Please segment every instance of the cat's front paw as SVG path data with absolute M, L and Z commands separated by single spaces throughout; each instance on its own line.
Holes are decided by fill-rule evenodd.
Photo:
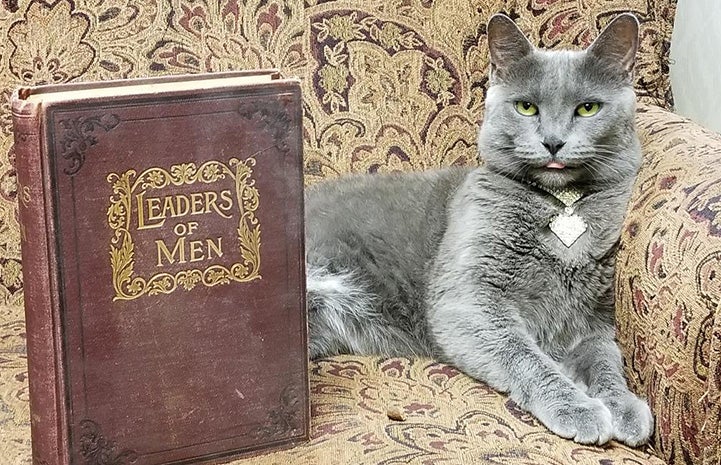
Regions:
M 611 412 L 613 425 L 613 437 L 617 440 L 622 442 L 632 447 L 638 446 L 647 442 L 653 431 L 654 420 L 650 409 L 645 401 L 628 392 L 617 397 L 601 399 Z
M 614 431 L 611 412 L 600 400 L 588 397 L 579 397 L 571 402 L 563 401 L 551 402 L 541 408 L 539 412 L 534 412 L 539 419 L 552 431 L 562 437 L 572 439 L 576 442 L 583 444 L 603 444 L 609 441 L 613 436 Z

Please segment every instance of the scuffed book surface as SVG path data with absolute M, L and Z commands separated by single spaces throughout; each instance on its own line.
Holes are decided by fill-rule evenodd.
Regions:
M 248 76 L 221 75 L 222 84 L 196 77 L 189 81 L 175 78 L 109 85 L 80 85 L 61 93 L 54 88 L 15 94 L 16 121 L 28 114 L 36 118 L 41 165 L 18 171 L 30 203 L 41 202 L 50 224 L 45 231 L 25 231 L 24 248 L 46 247 L 50 269 L 26 269 L 26 279 L 46 279 L 57 296 L 43 301 L 51 310 L 56 353 L 56 368 L 47 379 L 32 379 L 33 344 L 28 343 L 31 372 L 31 410 L 42 419 L 46 413 L 34 410 L 54 408 L 59 430 L 52 433 L 68 451 L 46 461 L 50 464 L 160 464 L 222 459 L 258 449 L 301 441 L 308 436 L 308 387 L 304 292 L 300 102 L 299 81 L 280 79 L 274 71 Z M 57 395 L 57 406 L 33 400 L 33 382 L 39 394 L 50 382 Z M 33 440 L 37 429 L 53 427 L 39 420 Z M 31 199 L 35 191 L 43 198 Z

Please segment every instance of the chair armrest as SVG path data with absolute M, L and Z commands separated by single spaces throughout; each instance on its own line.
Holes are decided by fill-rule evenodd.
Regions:
M 639 106 L 637 125 L 643 148 L 644 159 L 632 196 L 622 234 L 616 273 L 616 311 L 619 342 L 624 353 L 626 372 L 632 390 L 647 398 L 656 418 L 653 446 L 660 457 L 671 463 L 705 464 L 719 458 L 719 390 L 721 383 L 721 318 L 717 317 L 721 293 L 721 137 L 688 120 L 654 106 Z

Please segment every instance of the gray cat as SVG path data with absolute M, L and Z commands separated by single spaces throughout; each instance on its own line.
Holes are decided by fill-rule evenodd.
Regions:
M 638 42 L 638 21 L 627 13 L 616 18 L 585 51 L 547 51 L 534 48 L 508 16 L 494 15 L 488 23 L 491 70 L 484 120 L 478 139 L 479 152 L 486 165 L 473 169 L 452 169 L 410 174 L 353 176 L 309 188 L 306 198 L 308 285 L 310 348 L 312 358 L 342 353 L 396 355 L 429 355 L 457 366 L 464 372 L 506 393 L 558 435 L 583 443 L 602 444 L 614 438 L 634 447 L 649 440 L 654 422 L 648 405 L 629 391 L 623 376 L 621 355 L 614 339 L 614 256 L 631 188 L 640 163 L 640 146 L 634 127 L 635 99 L 631 76 Z

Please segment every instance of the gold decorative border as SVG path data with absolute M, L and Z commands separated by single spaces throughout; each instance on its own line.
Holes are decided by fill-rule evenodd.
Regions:
M 155 167 L 147 169 L 138 176 L 135 170 L 131 169 L 121 174 L 111 173 L 107 176 L 107 181 L 112 184 L 113 193 L 107 213 L 108 223 L 114 233 L 111 243 L 110 258 L 115 296 L 113 300 L 132 300 L 145 295 L 168 294 L 181 287 L 189 291 L 199 283 L 209 287 L 232 282 L 246 282 L 259 279 L 261 234 L 260 225 L 255 215 L 260 199 L 252 175 L 256 160 L 252 157 L 245 160 L 231 158 L 227 165 L 217 161 L 208 161 L 197 167 L 195 163 L 187 163 L 171 166 L 170 171 Z M 222 265 L 213 265 L 203 270 L 199 269 L 184 270 L 175 274 L 159 273 L 147 279 L 139 276 L 134 276 L 134 243 L 130 233 L 131 215 L 131 196 L 136 189 L 162 188 L 171 184 L 176 186 L 189 185 L 197 182 L 209 184 L 225 178 L 227 175 L 234 179 L 240 217 L 237 231 L 242 262 L 233 264 L 229 269 Z

